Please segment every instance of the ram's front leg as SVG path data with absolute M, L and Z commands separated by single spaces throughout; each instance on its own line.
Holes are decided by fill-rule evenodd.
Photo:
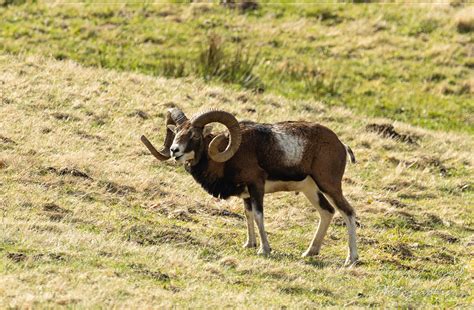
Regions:
M 250 196 L 254 218 L 258 228 L 261 241 L 260 246 L 258 253 L 265 255 L 270 253 L 271 251 L 264 226 L 263 200 L 264 194 L 264 186 L 254 185 L 249 185 L 248 188 Z
M 253 214 L 251 199 L 249 198 L 245 198 L 244 200 L 245 214 L 247 222 L 247 240 L 245 244 L 244 243 L 244 248 L 252 248 L 256 247 L 256 238 L 255 234 L 254 217 L 254 212 Z

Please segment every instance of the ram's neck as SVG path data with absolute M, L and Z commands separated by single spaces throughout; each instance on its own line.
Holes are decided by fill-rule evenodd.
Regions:
M 208 140 L 200 159 L 196 165 L 187 167 L 187 170 L 193 177 L 207 192 L 215 197 L 226 199 L 232 196 L 238 195 L 243 191 L 243 187 L 235 184 L 233 173 L 226 173 L 225 168 L 225 163 L 219 163 L 211 160 L 207 154 L 207 146 L 210 140 Z

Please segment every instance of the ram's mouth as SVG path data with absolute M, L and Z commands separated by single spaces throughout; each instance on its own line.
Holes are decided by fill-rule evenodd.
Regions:
M 178 160 L 184 156 L 184 154 L 181 155 L 173 158 L 175 158 L 175 160 Z

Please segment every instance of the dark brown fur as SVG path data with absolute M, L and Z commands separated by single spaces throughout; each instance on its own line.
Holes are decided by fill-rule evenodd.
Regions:
M 225 199 L 231 196 L 239 196 L 244 190 L 246 186 L 255 186 L 263 189 L 266 180 L 293 181 L 300 181 L 308 176 L 312 177 L 322 192 L 333 198 L 339 209 L 349 215 L 353 213 L 352 209 L 342 196 L 341 182 L 345 170 L 347 155 L 346 149 L 333 131 L 321 125 L 307 122 L 287 122 L 277 123 L 279 129 L 284 128 L 288 131 L 303 138 L 307 142 L 302 161 L 296 166 L 287 166 L 282 162 L 283 154 L 272 134 L 273 125 L 248 122 L 241 122 L 242 142 L 238 151 L 229 161 L 222 163 L 213 162 L 207 155 L 207 147 L 214 136 L 209 135 L 200 141 L 192 138 L 190 123 L 184 124 L 178 128 L 179 132 L 183 130 L 188 132 L 179 136 L 180 142 L 188 141 L 186 152 L 194 150 L 198 160 L 196 165 L 188 167 L 188 170 L 207 192 L 215 196 Z
M 234 156 L 224 162 L 216 162 L 208 156 L 208 147 L 215 135 L 205 133 L 205 128 L 192 127 L 191 122 L 187 121 L 177 127 L 175 140 L 170 150 L 180 158 L 186 155 L 182 160 L 187 160 L 186 169 L 207 192 L 216 197 L 226 199 L 232 196 L 239 196 L 244 198 L 248 228 L 248 240 L 244 247 L 255 247 L 252 217 L 257 224 L 261 240 L 261 253 L 268 254 L 270 249 L 263 223 L 263 199 L 266 190 L 265 185 L 269 181 L 268 192 L 302 189 L 307 198 L 317 207 L 322 218 L 310 247 L 303 255 L 308 256 L 318 254 L 320 246 L 336 208 L 341 212 L 348 228 L 349 236 L 349 254 L 345 264 L 357 262 L 356 238 L 354 210 L 343 196 L 341 184 L 348 156 L 355 161 L 352 150 L 341 142 L 333 131 L 321 125 L 307 122 L 284 122 L 273 124 L 262 124 L 250 122 L 240 122 L 241 142 Z M 228 144 L 228 139 L 224 139 L 218 147 L 222 152 Z M 300 148 L 293 153 L 292 147 Z

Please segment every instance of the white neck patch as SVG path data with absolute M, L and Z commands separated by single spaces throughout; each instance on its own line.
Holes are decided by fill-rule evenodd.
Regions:
M 305 149 L 306 141 L 299 136 L 287 131 L 282 128 L 277 128 L 272 130 L 274 136 L 278 144 L 278 146 L 283 153 L 284 158 L 283 159 L 284 163 L 290 166 L 294 166 L 300 164 Z

